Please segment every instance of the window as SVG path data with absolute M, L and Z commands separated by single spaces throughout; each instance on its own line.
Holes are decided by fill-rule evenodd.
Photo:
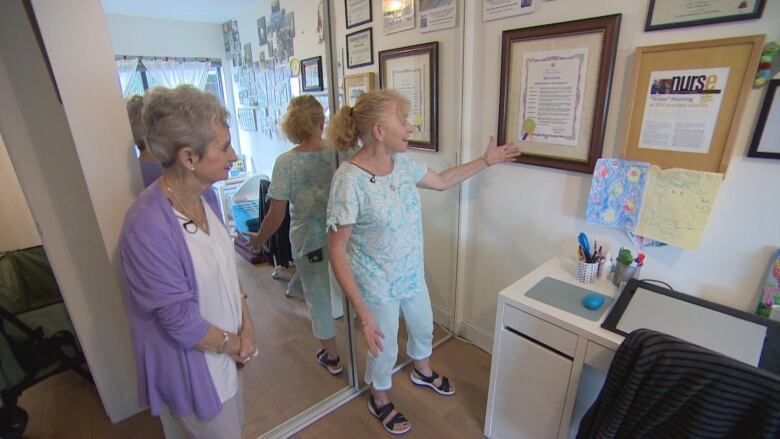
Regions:
M 128 84 L 125 96 L 131 96 L 136 94 L 143 95 L 149 89 L 159 85 L 149 73 L 143 63 L 143 59 L 140 59 L 136 70 L 132 75 Z M 211 62 L 204 90 L 217 96 L 225 106 L 226 102 L 222 85 L 222 68 L 220 60 L 210 60 Z

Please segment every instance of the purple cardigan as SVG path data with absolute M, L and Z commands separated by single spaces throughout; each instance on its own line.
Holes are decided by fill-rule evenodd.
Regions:
M 185 416 L 193 414 L 202 419 L 212 419 L 221 411 L 222 405 L 209 372 L 203 352 L 194 348 L 195 344 L 207 334 L 210 325 L 200 314 L 195 273 L 192 260 L 183 234 L 183 230 L 158 182 L 154 182 L 142 192 L 126 213 L 119 244 L 120 257 L 124 281 L 124 296 L 136 361 L 139 404 L 150 406 L 152 415 L 159 415 L 161 405 L 167 405 L 175 416 Z M 210 187 L 202 194 L 218 215 L 220 211 L 215 193 Z

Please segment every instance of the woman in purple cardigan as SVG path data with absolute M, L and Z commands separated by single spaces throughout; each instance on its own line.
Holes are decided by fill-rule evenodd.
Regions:
M 248 363 L 255 353 L 254 329 L 238 279 L 232 242 L 219 216 L 216 197 L 210 186 L 217 181 L 226 179 L 232 162 L 236 159 L 226 121 L 229 116 L 216 97 L 190 86 L 180 86 L 174 89 L 156 88 L 146 97 L 143 112 L 146 145 L 163 166 L 163 176 L 142 192 L 126 214 L 120 241 L 120 255 L 125 284 L 125 302 L 135 351 L 139 398 L 142 405 L 149 405 L 153 415 L 159 415 L 161 406 L 165 405 L 192 438 L 240 438 L 243 413 L 241 383 L 237 371 L 238 365 Z

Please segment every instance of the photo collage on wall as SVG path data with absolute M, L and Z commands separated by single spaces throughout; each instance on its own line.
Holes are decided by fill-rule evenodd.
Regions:
M 271 2 L 271 15 L 260 17 L 256 20 L 259 49 L 258 53 L 253 56 L 251 44 L 247 43 L 242 46 L 237 21 L 223 22 L 223 35 L 225 43 L 226 56 L 232 60 L 232 80 L 238 100 L 238 108 L 256 108 L 257 122 L 257 129 L 272 140 L 281 136 L 280 126 L 292 94 L 290 82 L 291 74 L 289 62 L 294 55 L 294 45 L 295 29 L 294 14 L 280 7 L 278 0 Z

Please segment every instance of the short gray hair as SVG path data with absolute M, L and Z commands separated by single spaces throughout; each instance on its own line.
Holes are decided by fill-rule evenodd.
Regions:
M 227 128 L 228 114 L 217 97 L 210 93 L 201 91 L 190 85 L 180 85 L 173 89 L 162 87 L 154 87 L 144 99 L 143 118 L 146 145 L 154 156 L 159 160 L 165 169 L 174 164 L 176 155 L 181 148 L 189 145 L 198 156 L 204 155 L 207 146 L 215 139 L 214 124 L 220 124 Z

